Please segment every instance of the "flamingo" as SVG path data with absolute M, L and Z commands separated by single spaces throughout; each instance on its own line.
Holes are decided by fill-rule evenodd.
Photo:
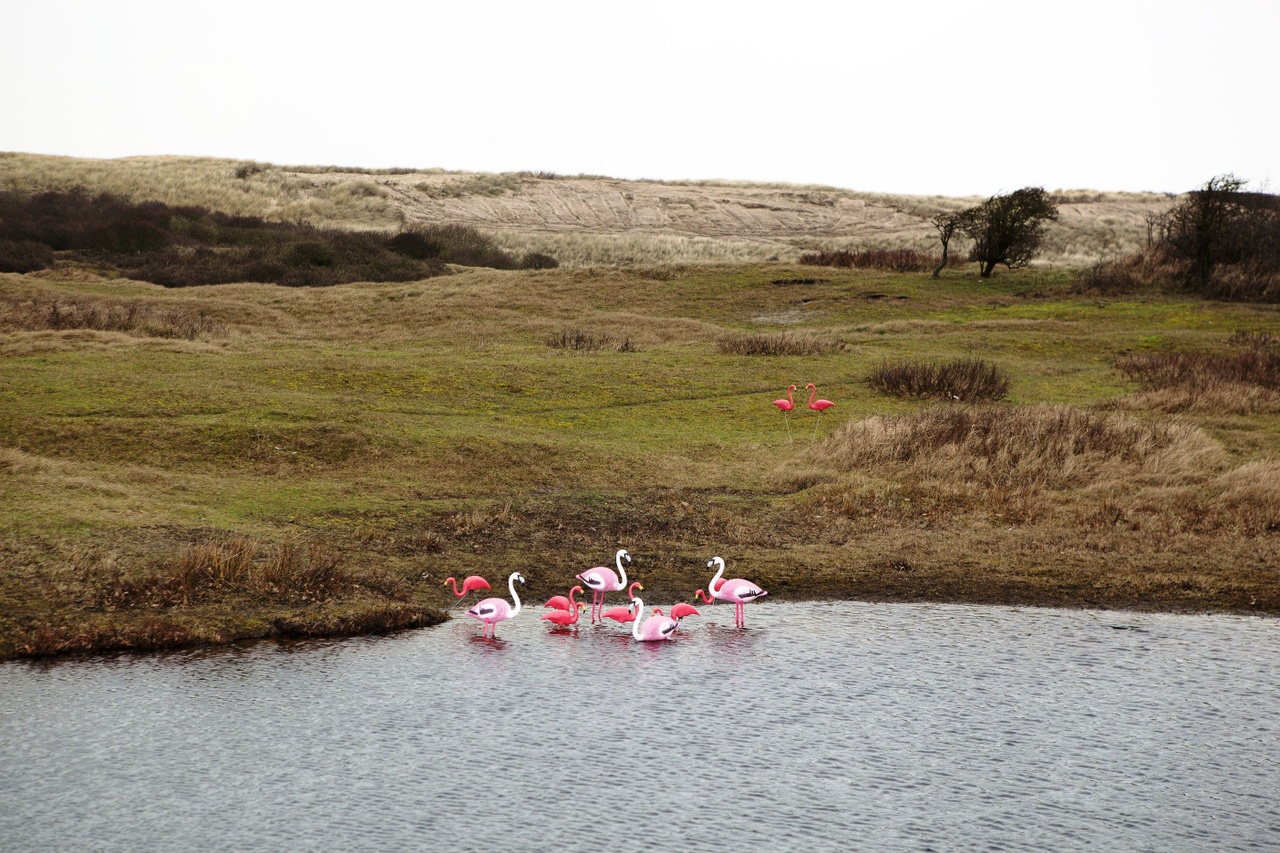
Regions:
M 593 624 L 601 620 L 600 611 L 603 606 L 605 592 L 621 590 L 627 587 L 627 576 L 622 563 L 623 557 L 630 563 L 631 558 L 625 549 L 619 549 L 614 557 L 618 572 L 603 566 L 594 567 L 574 577 L 593 590 L 592 619 Z
M 784 422 L 786 423 L 789 439 L 793 444 L 792 435 L 789 426 L 789 414 L 794 408 L 794 401 L 792 397 L 792 393 L 797 386 L 793 384 L 788 387 L 786 399 L 781 399 L 775 400 L 772 404 L 776 406 L 784 415 Z
M 553 622 L 556 626 L 563 627 L 576 624 L 581 611 L 586 609 L 587 605 L 583 602 L 575 602 L 575 606 L 570 611 L 556 609 L 542 615 L 542 620 Z
M 509 604 L 505 599 L 494 597 L 483 599 L 467 611 L 467 615 L 471 616 L 485 623 L 484 636 L 489 636 L 492 629 L 492 636 L 496 637 L 496 623 L 515 618 L 520 612 L 523 607 L 513 584 L 518 581 L 523 585 L 526 581 L 524 576 L 518 572 L 512 572 L 509 577 L 509 589 L 514 605 Z
M 446 578 L 445 585 L 451 585 L 453 593 L 456 597 L 460 599 L 470 592 L 477 590 L 488 590 L 491 588 L 489 582 L 483 577 L 476 575 L 472 575 L 465 578 L 462 585 L 461 591 L 459 591 L 455 578 L 452 577 Z
M 666 616 L 656 614 L 646 619 L 641 618 L 644 605 L 642 600 L 638 598 L 633 598 L 632 603 L 637 614 L 632 630 L 633 639 L 644 642 L 670 640 L 677 626 L 676 620 Z
M 675 619 L 677 630 L 682 619 L 688 616 L 695 615 L 701 615 L 697 609 L 688 603 L 681 602 L 674 605 L 671 609 L 671 618 Z
M 609 609 L 601 614 L 602 618 L 611 618 L 618 622 L 623 624 L 632 622 L 636 618 L 636 614 L 631 606 L 620 606 Z M 643 590 L 643 586 L 638 582 L 632 582 L 628 588 L 628 599 L 634 598 L 637 590 Z
M 544 607 L 549 608 L 553 608 L 562 611 L 569 611 L 573 609 L 575 593 L 583 593 L 583 587 L 575 585 L 569 592 L 569 597 L 559 596 L 554 596 L 545 603 Z
M 768 594 L 756 584 L 743 579 L 729 579 L 718 585 L 716 581 L 720 580 L 725 568 L 724 560 L 718 556 L 713 558 L 707 563 L 708 568 L 718 564 L 718 570 L 707 588 L 715 599 L 734 602 L 735 606 L 735 627 L 745 627 L 744 607 L 747 602 L 756 600 Z
M 834 407 L 835 403 L 829 400 L 823 399 L 814 399 L 816 395 L 816 387 L 813 383 L 809 383 L 805 386 L 810 390 L 810 396 L 807 405 L 809 409 L 818 412 L 819 416 L 828 408 Z M 816 438 L 818 423 L 819 422 L 815 421 L 814 440 Z
M 719 590 L 724 585 L 725 581 L 722 577 L 712 581 L 713 594 L 708 594 L 706 590 L 699 589 L 695 591 L 695 600 L 711 605 L 715 604 L 715 600 L 713 596 L 714 592 Z

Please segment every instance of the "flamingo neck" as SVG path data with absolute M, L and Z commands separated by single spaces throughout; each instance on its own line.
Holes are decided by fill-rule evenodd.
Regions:
M 622 554 L 625 552 L 620 550 L 615 556 L 615 561 L 620 577 L 620 585 L 625 588 L 628 582 L 625 568 L 623 566 Z
M 643 601 L 637 597 L 633 602 L 636 612 L 632 630 L 633 638 L 638 641 L 641 640 L 641 623 L 644 619 L 643 614 Z
M 709 583 L 708 590 L 712 598 L 718 598 L 716 583 L 721 577 L 725 569 L 725 565 L 722 559 L 716 558 L 718 569 L 716 573 Z
M 570 611 L 573 612 L 576 605 L 575 598 L 574 599 L 575 593 L 579 588 L 576 586 L 571 589 L 569 593 Z
M 521 610 L 522 604 L 514 586 L 517 573 L 512 573 L 509 577 L 509 589 L 514 605 L 511 615 L 511 619 L 517 616 Z
M 814 400 L 816 396 L 816 386 L 810 386 L 811 392 L 809 398 L 808 405 L 812 408 Z
M 794 384 L 788 388 L 787 392 L 787 396 L 788 402 L 794 405 L 793 396 L 792 398 L 792 393 L 795 387 Z

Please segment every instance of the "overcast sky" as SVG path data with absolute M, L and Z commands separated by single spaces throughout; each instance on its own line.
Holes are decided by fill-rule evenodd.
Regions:
M 0 150 L 103 158 L 149 154 L 208 155 L 278 163 L 601 174 L 629 178 L 783 181 L 912 194 L 985 195 L 1031 185 L 1054 189 L 1185 191 L 1227 171 L 1274 191 L 1280 189 L 1279 0 L 1083 0 L 1049 3 L 1032 0 L 774 0 L 767 2 L 496 0 L 316 2 L 137 0 L 5 0 L 0 57 Z

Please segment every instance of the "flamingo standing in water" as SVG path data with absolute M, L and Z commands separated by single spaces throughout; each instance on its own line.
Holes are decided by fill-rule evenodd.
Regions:
M 460 599 L 470 592 L 477 590 L 488 590 L 491 588 L 489 582 L 483 577 L 476 575 L 472 575 L 465 578 L 460 592 L 455 578 L 452 577 L 446 578 L 445 585 L 452 586 L 453 594 Z
M 620 549 L 616 552 L 615 559 L 617 573 L 607 567 L 599 566 L 588 570 L 574 577 L 593 590 L 592 616 L 591 620 L 593 624 L 601 620 L 600 612 L 603 607 L 605 592 L 625 589 L 627 585 L 627 576 L 622 563 L 623 557 L 630 563 L 631 558 L 625 549 Z
M 617 606 L 606 611 L 601 614 L 602 618 L 609 618 L 623 624 L 633 622 L 637 616 L 634 610 L 631 606 Z M 628 599 L 634 599 L 637 590 L 643 590 L 643 586 L 638 582 L 632 582 L 628 588 Z
M 569 592 L 569 597 L 561 596 L 557 595 L 548 600 L 544 606 L 547 608 L 553 608 L 560 611 L 569 611 L 573 609 L 575 593 L 583 593 L 583 587 L 575 585 Z
M 726 580 L 718 584 L 725 569 L 725 564 L 722 558 L 716 556 L 707 563 L 708 568 L 718 565 L 716 573 L 709 584 L 708 589 L 713 597 L 721 600 L 733 602 L 735 606 L 735 627 L 745 627 L 744 609 L 745 603 L 765 597 L 768 593 L 752 582 L 740 578 Z
M 677 629 L 678 629 L 682 619 L 688 616 L 695 615 L 701 615 L 697 609 L 688 603 L 681 602 L 674 605 L 671 609 L 671 617 L 675 620 Z
M 468 615 L 484 622 L 485 627 L 483 636 L 489 636 L 492 630 L 492 636 L 496 637 L 496 623 L 515 618 L 520 612 L 523 607 L 513 584 L 518 581 L 523 585 L 526 581 L 524 576 L 518 572 L 512 572 L 509 577 L 509 589 L 514 605 L 508 603 L 505 599 L 494 597 L 484 599 L 467 611 Z
M 772 404 L 778 408 L 783 413 L 789 437 L 789 442 L 793 443 L 793 438 L 789 426 L 789 414 L 794 408 L 794 402 L 792 394 L 797 386 L 793 384 L 788 387 L 786 399 L 781 399 L 775 400 Z
M 819 399 L 815 400 L 816 392 L 816 386 L 812 383 L 807 383 L 806 388 L 810 389 L 810 395 L 807 405 L 809 409 L 818 412 L 820 416 L 828 408 L 834 407 L 835 403 L 829 400 L 823 399 Z M 818 421 L 815 421 L 814 439 L 810 441 L 816 440 Z
M 580 612 L 587 608 L 586 602 L 575 602 L 574 607 L 569 610 L 554 609 L 551 611 L 542 615 L 542 620 L 549 621 L 560 627 L 566 627 L 577 623 Z
M 637 615 L 633 624 L 632 633 L 633 639 L 644 642 L 670 640 L 678 624 L 675 619 L 661 615 L 654 615 L 646 619 L 642 618 L 642 613 L 644 605 L 642 600 L 638 598 L 632 598 L 632 604 Z

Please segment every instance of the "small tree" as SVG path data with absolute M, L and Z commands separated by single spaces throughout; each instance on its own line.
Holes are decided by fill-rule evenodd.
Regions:
M 992 196 L 980 205 L 955 213 L 955 228 L 975 241 L 971 259 L 980 262 L 980 277 L 990 277 L 997 263 L 1013 269 L 1027 265 L 1041 244 L 1044 235 L 1046 222 L 1058 220 L 1057 206 L 1042 187 L 1027 187 L 1006 195 Z
M 932 273 L 932 279 L 938 279 L 942 270 L 946 267 L 948 260 L 949 243 L 959 224 L 959 215 L 954 213 L 941 213 L 932 218 L 931 222 L 937 230 L 942 244 L 942 252 L 941 261 Z

